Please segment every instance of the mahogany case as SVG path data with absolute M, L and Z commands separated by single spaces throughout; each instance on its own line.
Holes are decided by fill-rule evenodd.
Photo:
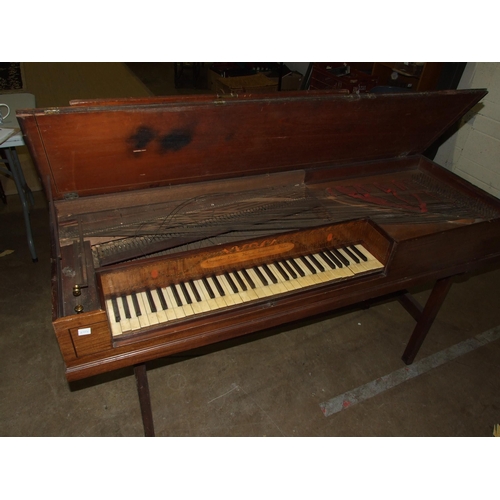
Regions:
M 484 90 L 455 91 L 387 94 L 340 94 L 322 91 L 228 97 L 206 96 L 74 101 L 67 107 L 18 111 L 18 120 L 50 201 L 53 238 L 53 323 L 70 381 L 150 360 L 408 289 L 412 286 L 463 273 L 500 259 L 500 201 L 424 157 L 422 153 L 486 95 Z M 202 272 L 188 259 L 220 257 L 221 249 L 274 239 L 282 244 L 292 238 L 305 248 L 334 226 L 344 243 L 363 242 L 384 266 L 379 272 L 307 289 L 152 328 L 121 338 L 112 337 L 104 302 L 118 287 L 121 293 L 148 289 L 161 270 L 164 281 Z M 74 295 L 74 285 L 81 285 L 79 295 Z

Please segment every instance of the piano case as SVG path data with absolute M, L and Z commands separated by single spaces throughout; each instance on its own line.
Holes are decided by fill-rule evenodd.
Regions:
M 271 95 L 205 96 L 73 101 L 68 107 L 17 111 L 18 119 L 49 199 L 53 250 L 53 323 L 69 382 L 127 366 L 135 367 L 146 435 L 154 434 L 144 363 L 162 357 L 394 293 L 417 321 L 402 360 L 411 364 L 445 297 L 454 276 L 500 260 L 500 202 L 421 154 L 487 93 L 483 90 L 347 95 L 329 91 L 292 92 Z M 427 304 L 420 307 L 407 291 L 412 286 L 431 282 L 436 282 Z M 348 264 L 333 258 L 340 253 Z

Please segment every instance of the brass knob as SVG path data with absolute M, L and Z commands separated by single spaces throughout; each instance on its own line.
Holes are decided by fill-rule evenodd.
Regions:
M 77 284 L 76 283 L 73 287 L 73 295 L 76 296 L 80 296 L 81 294 L 81 289 L 79 285 Z
M 83 312 L 84 308 L 80 303 L 79 305 L 75 306 L 74 311 L 78 314 L 82 312 Z

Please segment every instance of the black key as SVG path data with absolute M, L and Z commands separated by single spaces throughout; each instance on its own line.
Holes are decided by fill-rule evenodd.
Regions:
M 218 292 L 219 292 L 220 296 L 225 296 L 225 293 L 219 281 L 216 276 L 213 276 L 211 277 L 216 287 Z
M 215 298 L 215 295 L 206 278 L 207 277 L 202 277 L 202 281 L 208 293 L 210 298 L 213 299 Z
M 120 322 L 121 319 L 117 301 L 116 297 L 113 297 L 111 298 L 113 310 L 115 316 L 115 320 L 117 323 Z
M 162 291 L 160 288 L 157 288 L 156 290 L 163 310 L 167 310 L 168 308 L 168 306 Z
M 343 266 L 343 264 L 331 250 L 325 250 L 325 254 L 327 254 L 337 266 L 337 267 L 342 268 Z
M 314 255 L 307 255 L 308 259 L 318 268 L 320 272 L 324 272 L 325 270 L 324 266 L 316 259 Z
M 316 274 L 317 272 L 313 265 L 303 256 L 301 256 L 300 259 L 306 266 L 309 270 L 311 273 Z
M 121 296 L 122 303 L 126 318 L 130 320 L 131 316 L 128 303 L 126 296 Z
M 234 293 L 238 293 L 238 290 L 234 282 L 228 272 L 224 273 L 224 276 L 229 284 L 233 292 Z
M 305 275 L 305 273 L 297 263 L 293 260 L 293 259 L 289 261 L 293 267 L 294 267 L 297 272 L 299 276 L 304 277 Z
M 255 289 L 256 287 L 253 281 L 245 269 L 242 269 L 241 271 L 243 275 L 252 289 Z
M 151 291 L 147 289 L 145 292 L 147 297 L 150 308 L 152 313 L 156 313 L 157 311 L 157 309 L 153 298 L 151 294 Z
M 131 293 L 132 301 L 134 307 L 135 313 L 137 317 L 142 315 L 141 309 L 140 309 L 137 297 L 135 293 Z
M 365 262 L 367 262 L 368 259 L 367 258 L 358 248 L 351 244 L 350 249 L 354 252 Z
M 359 261 L 358 257 L 351 252 L 347 247 L 342 247 L 342 249 L 354 262 L 359 264 L 360 261 Z
M 125 316 L 128 320 L 129 319 L 133 316 L 131 316 L 130 308 L 130 304 L 129 304 L 127 296 L 126 297 L 125 295 L 121 297 L 123 309 L 125 314 Z
M 287 274 L 285 270 L 279 262 L 275 262 L 274 265 L 278 271 L 285 280 L 289 280 L 290 278 L 288 274 Z
M 247 286 L 246 285 L 238 273 L 239 272 L 234 272 L 233 274 L 235 277 L 237 281 L 239 286 L 240 286 L 243 291 L 245 291 L 247 290 Z
M 184 283 L 182 281 L 179 285 L 187 303 L 187 304 L 191 304 L 192 302 L 192 300 Z
M 192 281 L 188 281 L 189 284 L 194 297 L 197 302 L 201 302 L 202 300 L 197 289 L 195 285 Z
M 282 261 L 282 264 L 288 273 L 293 279 L 297 279 L 297 275 L 296 272 L 295 272 L 287 261 Z
M 268 286 L 268 284 L 267 280 L 257 267 L 254 267 L 253 270 L 257 275 L 260 280 L 264 286 Z
M 176 285 L 171 285 L 170 288 L 171 290 L 178 307 L 180 307 L 183 305 L 179 295 L 175 286 Z
M 266 264 L 263 264 L 262 267 L 263 268 L 265 272 L 274 284 L 278 283 L 278 280 Z
M 324 252 L 319 252 L 319 254 L 324 261 L 325 261 L 325 263 L 333 269 L 337 268 L 333 260 Z
M 337 249 L 332 249 L 331 252 L 335 254 L 335 255 L 344 265 L 349 266 L 350 264 L 350 263 L 345 256 L 340 253 Z

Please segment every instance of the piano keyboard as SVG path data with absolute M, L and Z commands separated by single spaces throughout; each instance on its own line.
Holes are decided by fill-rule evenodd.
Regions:
M 106 300 L 106 308 L 113 337 L 187 317 L 218 310 L 236 305 L 301 289 L 306 287 L 351 277 L 369 271 L 381 270 L 384 266 L 360 244 L 334 249 L 326 249 L 321 252 L 292 259 L 283 260 L 236 271 L 228 271 L 218 275 L 207 276 L 199 279 L 121 296 L 115 296 Z

